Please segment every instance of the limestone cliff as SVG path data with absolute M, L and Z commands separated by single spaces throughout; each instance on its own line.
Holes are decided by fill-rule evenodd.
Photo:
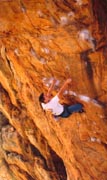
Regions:
M 107 13 L 106 0 L 17 0 L 0 0 L 0 180 L 107 180 Z M 83 103 L 86 112 L 81 114 L 77 113 L 72 114 L 69 118 L 63 119 L 61 118 L 57 120 L 52 117 L 50 113 L 44 113 L 41 108 L 38 101 L 38 97 L 40 93 L 47 90 L 54 76 L 58 80 L 53 94 L 57 93 L 62 84 L 67 78 L 71 77 L 73 81 L 69 89 L 65 91 L 63 101 L 67 103 L 71 103 L 72 99 Z

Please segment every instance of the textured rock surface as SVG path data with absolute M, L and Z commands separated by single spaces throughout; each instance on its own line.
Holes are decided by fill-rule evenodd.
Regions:
M 77 180 L 107 180 L 107 50 L 106 39 L 107 17 L 106 0 L 96 0 L 92 1 L 86 0 L 37 0 L 1 0 L 0 3 L 0 113 L 0 180 Z M 73 80 L 72 87 L 65 91 L 63 101 L 71 103 L 72 99 L 83 103 L 85 107 L 86 113 L 80 114 L 76 113 L 66 119 L 60 118 L 57 122 L 49 113 L 45 114 L 41 109 L 38 101 L 38 97 L 41 92 L 46 91 L 53 77 L 57 77 L 57 83 L 53 94 L 56 94 L 65 79 L 71 76 Z

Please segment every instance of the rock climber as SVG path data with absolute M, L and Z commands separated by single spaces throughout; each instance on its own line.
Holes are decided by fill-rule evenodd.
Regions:
M 52 92 L 54 88 L 56 81 L 54 78 L 51 85 L 49 88 L 47 93 L 46 94 L 42 93 L 41 93 L 39 97 L 39 101 L 42 107 L 45 111 L 51 111 L 54 116 L 55 117 L 59 117 L 59 116 L 64 118 L 69 117 L 72 113 L 77 112 L 81 113 L 84 112 L 83 107 L 84 106 L 80 103 L 77 103 L 73 105 L 64 105 L 59 102 L 65 90 L 70 83 L 71 85 L 71 81 L 73 81 L 70 78 L 66 80 L 62 86 L 59 91 L 53 98 L 52 93 Z

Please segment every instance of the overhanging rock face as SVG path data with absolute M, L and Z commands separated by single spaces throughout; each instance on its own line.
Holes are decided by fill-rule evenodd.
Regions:
M 106 32 L 107 26 L 107 17 L 106 0 L 89 1 L 89 0 L 37 0 L 1 0 L 0 3 L 0 180 L 72 180 L 107 180 L 107 48 L 106 44 L 107 40 Z M 85 109 L 85 113 L 80 114 L 76 113 L 65 119 L 60 118 L 56 121 L 50 113 L 44 113 L 41 108 L 38 101 L 38 97 L 41 92 L 46 92 L 54 76 L 58 80 L 53 94 L 56 94 L 63 83 L 67 78 L 71 77 L 73 81 L 71 86 L 65 92 L 62 101 L 66 103 L 71 103 L 72 98 L 74 102 L 78 101 L 84 104 Z

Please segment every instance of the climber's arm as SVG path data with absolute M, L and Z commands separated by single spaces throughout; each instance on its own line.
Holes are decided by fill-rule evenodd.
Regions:
M 63 94 L 63 93 L 68 86 L 71 82 L 72 81 L 69 77 L 69 79 L 67 79 L 60 89 L 57 95 L 58 95 L 59 99 Z
M 56 81 L 56 79 L 53 79 L 53 81 L 51 85 L 48 90 L 47 95 L 49 97 L 50 97 L 55 85 Z

